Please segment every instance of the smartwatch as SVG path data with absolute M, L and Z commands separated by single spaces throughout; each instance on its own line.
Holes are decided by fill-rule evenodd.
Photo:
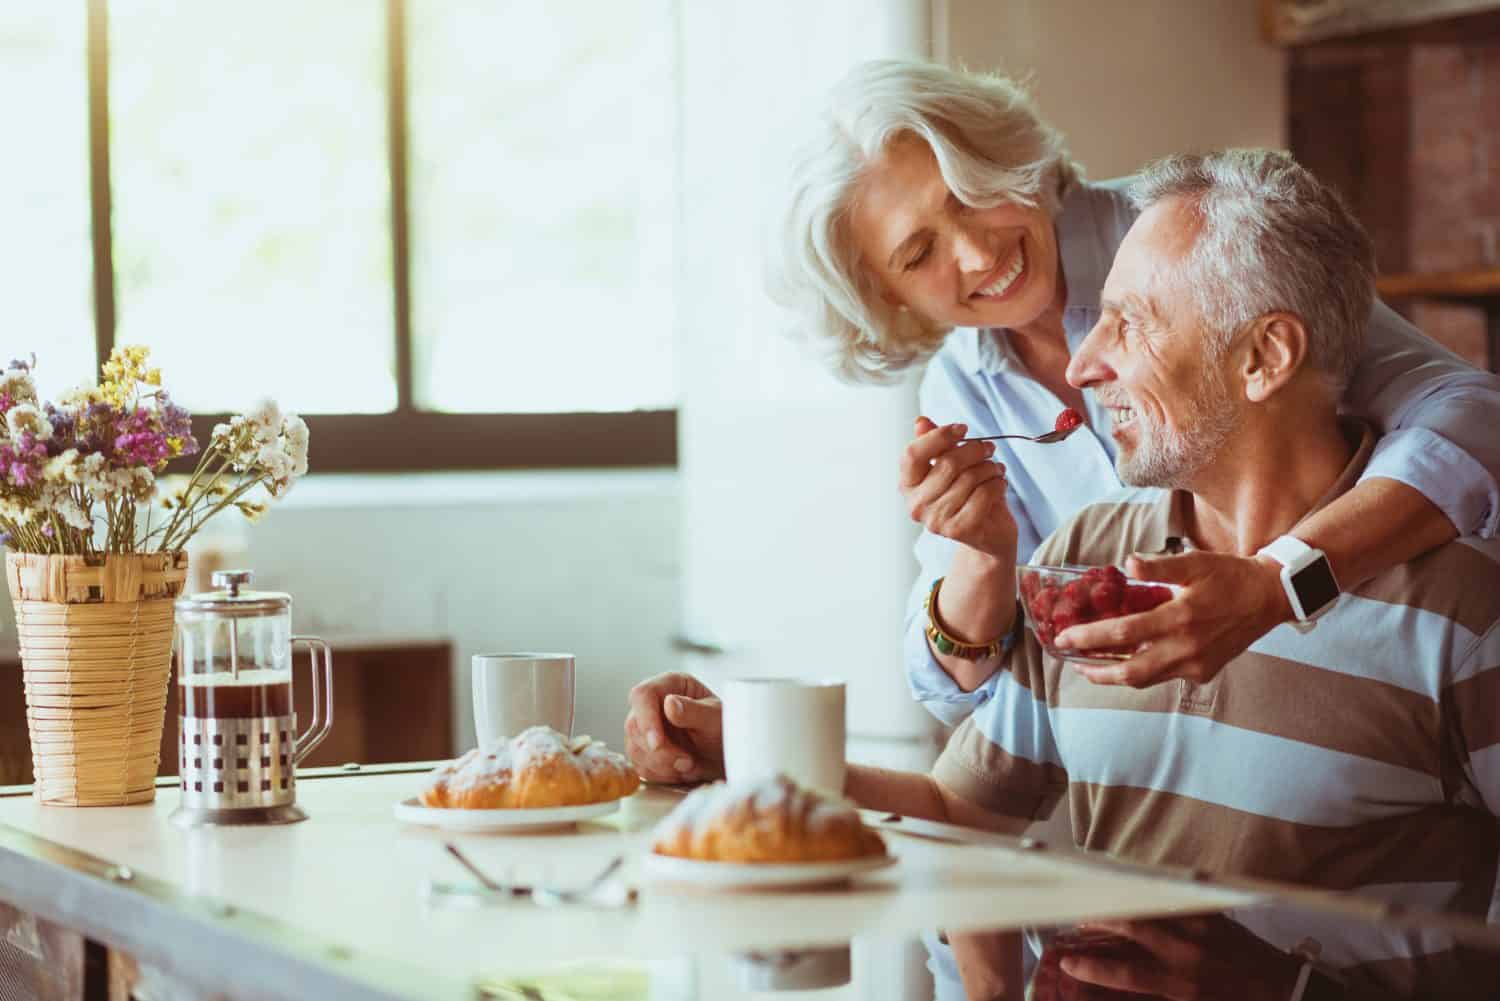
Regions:
M 1325 554 L 1292 535 L 1283 535 L 1258 551 L 1257 556 L 1267 556 L 1281 564 L 1280 579 L 1294 615 L 1293 626 L 1301 632 L 1312 630 L 1315 620 L 1334 606 L 1340 594 L 1339 587 Z

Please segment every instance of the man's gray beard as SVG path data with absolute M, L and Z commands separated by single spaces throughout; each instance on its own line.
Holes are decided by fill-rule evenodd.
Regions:
M 1240 412 L 1229 398 L 1225 381 L 1214 366 L 1206 364 L 1203 376 L 1190 403 L 1191 424 L 1186 430 L 1174 431 L 1150 421 L 1142 411 L 1137 411 L 1136 423 L 1140 441 L 1128 456 L 1123 449 L 1117 456 L 1117 473 L 1123 483 L 1132 486 L 1186 489 L 1196 474 L 1216 456 L 1240 424 Z

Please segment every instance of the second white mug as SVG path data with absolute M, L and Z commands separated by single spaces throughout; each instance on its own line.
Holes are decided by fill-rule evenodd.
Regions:
M 531 726 L 545 725 L 571 737 L 574 717 L 574 656 L 566 653 L 494 653 L 474 655 L 472 659 L 472 689 L 476 735 L 481 746 L 500 738 L 513 737 Z
M 725 774 L 731 782 L 753 781 L 783 774 L 799 784 L 835 797 L 842 796 L 845 777 L 845 684 L 840 681 L 806 681 L 790 678 L 750 678 L 725 680 L 722 691 Z

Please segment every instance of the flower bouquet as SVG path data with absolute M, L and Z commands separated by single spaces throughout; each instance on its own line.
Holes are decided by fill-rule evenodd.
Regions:
M 152 800 L 165 710 L 173 633 L 173 602 L 187 578 L 186 543 L 208 519 L 232 506 L 252 520 L 265 510 L 256 488 L 275 499 L 307 471 L 308 428 L 269 401 L 215 428 L 206 450 L 193 437 L 188 412 L 170 401 L 145 347 L 119 347 L 110 355 L 98 386 L 78 388 L 55 403 L 38 401 L 31 363 L 13 361 L 0 377 L 0 544 L 7 548 L 5 572 L 18 623 L 36 798 L 56 805 L 119 805 Z M 193 473 L 163 497 L 161 476 L 172 458 L 198 455 Z

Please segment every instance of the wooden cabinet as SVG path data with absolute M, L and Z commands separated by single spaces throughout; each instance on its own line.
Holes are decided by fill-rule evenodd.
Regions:
M 329 636 L 334 666 L 333 726 L 326 740 L 302 763 L 304 767 L 340 765 L 349 762 L 372 763 L 431 760 L 451 757 L 454 735 L 452 709 L 452 645 L 442 637 L 401 639 Z M 8 690 L 0 702 L 0 785 L 29 784 L 32 776 L 19 662 L 0 662 L 0 684 Z M 306 730 L 312 718 L 312 692 L 308 653 L 298 650 L 294 670 L 295 707 L 300 729 Z M 159 774 L 177 774 L 177 693 L 175 683 L 169 687 Z

